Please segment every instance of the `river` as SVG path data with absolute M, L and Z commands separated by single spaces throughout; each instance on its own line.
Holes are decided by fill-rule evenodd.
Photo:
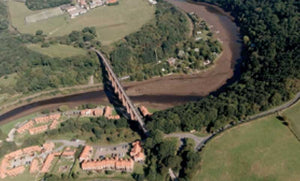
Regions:
M 191 101 L 199 100 L 200 98 L 218 90 L 234 81 L 240 75 L 239 66 L 241 50 L 241 43 L 238 28 L 234 22 L 232 17 L 218 7 L 204 3 L 192 4 L 184 1 L 168 0 L 167 1 L 173 4 L 180 9 L 186 12 L 193 12 L 206 21 L 210 25 L 212 25 L 212 31 L 214 32 L 214 36 L 222 42 L 223 52 L 216 63 L 214 67 L 207 70 L 201 73 L 192 75 L 173 75 L 162 77 L 153 78 L 145 81 L 137 82 L 124 82 L 123 84 L 127 93 L 134 103 L 146 105 L 146 106 L 158 109 L 164 109 Z M 14 109 L 1 115 L 0 118 L 0 124 L 46 109 L 54 109 L 63 104 L 72 107 L 87 103 L 108 104 L 108 100 L 103 90 L 99 90 L 55 98 L 40 101 L 28 104 Z

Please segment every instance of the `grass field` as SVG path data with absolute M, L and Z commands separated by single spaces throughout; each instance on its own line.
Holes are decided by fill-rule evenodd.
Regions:
M 22 33 L 34 33 L 40 29 L 50 36 L 59 36 L 67 34 L 74 30 L 80 30 L 88 26 L 95 26 L 98 34 L 98 39 L 105 45 L 112 43 L 114 41 L 118 40 L 131 33 L 136 31 L 144 24 L 154 17 L 154 12 L 155 8 L 149 5 L 148 1 L 144 0 L 120 0 L 119 5 L 113 6 L 107 6 L 96 8 L 83 15 L 80 16 L 74 19 L 70 19 L 68 15 L 66 14 L 58 16 L 45 20 L 34 23 L 26 24 L 24 20 L 26 16 L 34 14 L 41 12 L 42 11 L 32 11 L 27 8 L 24 3 L 17 2 L 10 0 L 8 3 L 9 7 L 10 17 L 13 25 Z
M 47 48 L 43 48 L 38 44 L 30 44 L 26 46 L 28 47 L 28 48 L 34 51 L 47 55 L 51 57 L 59 57 L 64 58 L 72 56 L 83 55 L 87 54 L 86 53 L 85 49 L 75 48 L 71 46 L 63 45 L 60 44 L 50 45 L 51 46 Z
M 202 155 L 202 161 L 201 168 L 194 181 L 277 181 L 293 181 L 300 180 L 300 144 L 295 137 L 289 130 L 289 129 L 273 116 L 271 116 L 239 126 L 227 131 L 210 142 L 206 147 Z
M 2 133 L 8 134 L 13 127 L 18 123 L 23 122 L 23 121 L 33 119 L 35 117 L 36 117 L 37 114 L 35 113 L 33 114 L 31 114 L 27 116 L 23 117 L 19 119 L 14 120 L 0 126 L 0 129 L 4 132 Z
M 283 116 L 284 115 L 287 117 L 290 124 L 291 129 L 292 129 L 299 139 L 300 137 L 300 102 L 298 102 L 298 103 L 289 109 L 283 112 Z

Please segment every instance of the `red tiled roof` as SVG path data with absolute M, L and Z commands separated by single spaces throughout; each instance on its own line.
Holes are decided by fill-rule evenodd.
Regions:
M 30 173 L 34 173 L 38 171 L 39 171 L 39 163 L 37 159 L 33 159 L 32 163 L 31 161 L 30 169 Z
M 86 160 L 90 159 L 93 149 L 91 146 L 86 145 L 80 155 L 79 160 L 80 162 Z
M 48 172 L 50 167 L 51 167 L 52 162 L 54 158 L 54 154 L 49 154 L 46 159 L 41 170 L 42 173 L 44 173 Z
M 19 133 L 23 133 L 29 129 L 30 128 L 34 126 L 34 122 L 31 120 L 29 121 L 17 129 L 18 134 Z

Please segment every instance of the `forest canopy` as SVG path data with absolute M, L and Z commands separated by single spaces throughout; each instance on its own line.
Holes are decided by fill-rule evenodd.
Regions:
M 159 129 L 166 133 L 181 131 L 200 130 L 204 128 L 211 132 L 223 127 L 229 123 L 233 123 L 246 117 L 275 106 L 292 98 L 294 94 L 300 90 L 300 47 L 299 11 L 299 4 L 297 1 L 273 0 L 269 1 L 253 0 L 248 1 L 240 0 L 206 0 L 206 2 L 214 3 L 231 12 L 240 28 L 244 43 L 243 55 L 242 72 L 240 79 L 236 82 L 217 95 L 213 95 L 203 98 L 199 101 L 189 103 L 169 109 L 165 111 L 157 112 L 148 120 L 147 125 L 148 129 L 152 130 Z
M 72 0 L 26 0 L 26 2 L 25 3 L 28 8 L 28 9 L 35 10 L 45 9 L 48 8 L 55 7 L 59 6 L 63 4 L 67 4 L 72 2 Z

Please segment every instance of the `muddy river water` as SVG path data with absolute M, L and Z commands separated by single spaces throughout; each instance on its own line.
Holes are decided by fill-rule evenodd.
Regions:
M 206 21 L 210 26 L 216 37 L 222 42 L 223 52 L 214 67 L 201 73 L 192 75 L 174 75 L 155 78 L 139 82 L 123 82 L 126 91 L 134 103 L 146 105 L 146 106 L 158 109 L 164 109 L 191 101 L 195 101 L 217 90 L 235 80 L 240 74 L 238 66 L 240 60 L 241 46 L 238 28 L 229 15 L 221 9 L 215 6 L 204 3 L 193 4 L 184 1 L 166 0 L 180 9 L 186 12 L 193 12 Z M 28 104 L 14 109 L 1 115 L 0 116 L 0 123 L 4 123 L 29 114 L 46 109 L 53 109 L 63 104 L 68 105 L 72 107 L 78 105 L 89 103 L 107 104 L 108 100 L 103 90 L 93 91 L 77 94 L 44 100 Z

